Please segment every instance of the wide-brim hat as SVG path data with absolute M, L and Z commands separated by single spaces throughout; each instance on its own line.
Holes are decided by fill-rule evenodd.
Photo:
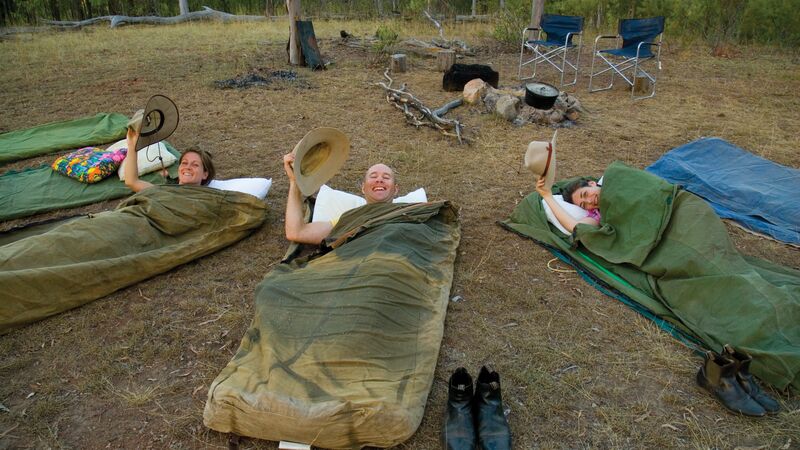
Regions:
M 293 151 L 295 158 L 293 166 L 297 185 L 303 195 L 310 196 L 337 173 L 347 159 L 350 148 L 349 138 L 342 132 L 335 128 L 324 127 L 311 130 L 298 142 Z
M 154 95 L 148 101 L 145 108 L 136 112 L 129 122 L 128 126 L 138 130 L 139 136 L 135 146 L 136 151 L 164 140 L 172 134 L 178 126 L 179 116 L 177 108 L 173 101 L 167 97 L 162 95 Z
M 541 177 L 545 177 L 545 185 L 548 189 L 552 189 L 556 174 L 556 141 L 557 131 L 556 129 L 550 142 L 537 141 L 533 141 L 529 143 L 524 159 L 524 166 L 536 176 L 537 180 Z

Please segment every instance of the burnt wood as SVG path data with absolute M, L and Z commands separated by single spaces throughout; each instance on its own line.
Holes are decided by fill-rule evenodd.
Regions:
M 493 70 L 490 66 L 477 64 L 453 64 L 451 68 L 443 74 L 443 89 L 446 91 L 461 91 L 466 83 L 478 77 L 496 89 L 498 87 L 499 77 L 499 73 Z

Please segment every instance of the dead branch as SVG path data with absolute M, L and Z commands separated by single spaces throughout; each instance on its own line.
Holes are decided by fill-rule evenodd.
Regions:
M 412 94 L 406 90 L 406 85 L 404 84 L 398 89 L 392 88 L 393 79 L 389 75 L 389 69 L 387 68 L 384 73 L 384 77 L 388 80 L 388 83 L 382 82 L 375 83 L 385 90 L 387 102 L 391 104 L 403 112 L 406 117 L 407 122 L 416 127 L 427 126 L 438 130 L 445 135 L 456 137 L 460 143 L 469 142 L 462 134 L 463 125 L 456 120 L 452 119 L 445 119 L 439 116 L 439 111 L 443 111 L 441 115 L 458 105 L 452 106 L 455 102 L 451 102 L 438 110 L 434 111 L 427 107 L 418 99 Z
M 433 18 L 429 13 L 427 10 L 423 12 L 425 16 L 434 23 L 439 32 L 440 38 L 445 41 L 446 41 L 444 34 L 443 28 L 440 23 Z
M 45 23 L 63 28 L 78 28 L 106 21 L 110 21 L 110 27 L 113 28 L 124 25 L 137 24 L 145 24 L 168 25 L 192 21 L 213 20 L 223 22 L 264 21 L 272 19 L 265 16 L 255 15 L 237 15 L 214 10 L 204 5 L 202 11 L 194 11 L 189 13 L 171 17 L 149 16 L 144 16 L 136 17 L 116 15 L 104 16 L 87 19 L 80 21 L 58 21 L 46 20 Z
M 464 100 L 462 96 L 461 98 L 456 99 L 433 111 L 436 116 L 441 117 L 451 110 L 462 105 Z
M 444 41 L 437 38 L 430 41 L 425 41 L 415 38 L 407 38 L 385 49 L 389 53 L 403 53 L 426 57 L 435 57 L 438 52 L 443 49 L 452 49 L 458 54 L 462 54 L 468 56 L 474 56 L 474 52 L 462 41 L 458 40 L 448 41 Z M 339 44 L 352 48 L 363 49 L 367 49 L 374 48 L 379 41 L 376 37 L 363 37 L 359 38 L 348 34 L 348 37 L 344 37 L 339 40 Z

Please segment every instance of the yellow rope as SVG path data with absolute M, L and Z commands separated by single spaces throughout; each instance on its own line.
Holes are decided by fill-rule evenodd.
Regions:
M 561 269 L 552 267 L 551 264 L 552 263 L 560 260 L 557 258 L 553 258 L 547 262 L 547 269 L 553 272 L 564 273 L 573 273 L 577 271 L 573 269 Z

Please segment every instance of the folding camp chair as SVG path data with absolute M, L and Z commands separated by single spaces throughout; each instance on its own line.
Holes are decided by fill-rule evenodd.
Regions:
M 643 19 L 625 19 L 620 21 L 618 35 L 601 35 L 595 39 L 589 85 L 589 92 L 611 89 L 617 75 L 631 86 L 631 97 L 635 100 L 653 97 L 656 89 L 657 73 L 661 69 L 660 54 L 664 28 L 664 16 Z M 652 87 L 649 95 L 639 96 L 635 95 L 637 79 L 646 79 Z M 593 79 L 607 72 L 610 73 L 610 82 L 608 86 L 600 88 L 593 88 Z M 598 44 L 601 39 L 616 39 L 617 43 L 621 42 L 618 48 L 598 50 Z M 595 73 L 594 67 L 596 58 L 599 58 L 609 66 Z M 656 47 L 655 54 L 652 47 Z
M 560 86 L 567 86 L 574 85 L 577 80 L 582 41 L 583 17 L 577 16 L 551 15 L 544 14 L 541 18 L 540 27 L 529 27 L 524 29 L 522 33 L 522 42 L 518 75 L 521 81 L 534 78 L 536 74 L 536 68 L 539 63 L 547 63 L 561 73 Z M 567 71 L 574 71 L 575 76 L 571 82 L 564 84 L 564 76 Z M 532 65 L 533 73 L 527 77 L 522 76 L 523 67 L 527 65 Z M 575 57 L 574 62 L 568 58 L 570 50 L 574 50 Z M 535 39 L 530 39 L 533 30 L 538 32 Z M 572 40 L 574 36 L 578 36 L 578 43 L 574 44 Z M 546 34 L 546 38 L 542 40 L 542 33 Z

